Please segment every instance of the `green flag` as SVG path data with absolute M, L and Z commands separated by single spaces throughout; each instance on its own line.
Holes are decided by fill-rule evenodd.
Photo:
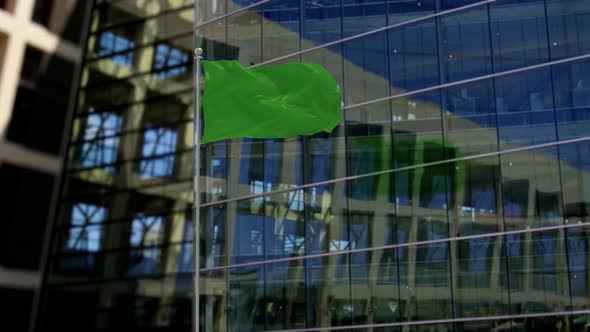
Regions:
M 204 116 L 204 131 L 202 139 L 203 143 L 225 139 L 246 137 L 257 138 L 282 138 L 297 135 L 310 135 L 321 131 L 330 132 L 341 122 L 341 94 L 333 78 L 321 65 L 309 63 L 292 63 L 276 66 L 262 66 L 251 68 L 245 68 L 236 61 L 201 61 L 205 72 L 206 85 L 202 100 Z

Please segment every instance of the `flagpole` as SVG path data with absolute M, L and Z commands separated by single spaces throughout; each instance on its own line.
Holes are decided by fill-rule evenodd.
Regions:
M 199 310 L 200 300 L 200 283 L 199 279 L 200 255 L 200 190 L 199 185 L 200 163 L 200 104 L 201 94 L 200 89 L 201 63 L 203 50 L 200 48 L 195 48 L 195 88 L 194 119 L 193 123 L 194 127 L 194 145 L 193 188 L 193 240 L 193 263 L 194 261 L 193 271 L 193 332 L 199 332 L 199 324 L 200 314 Z

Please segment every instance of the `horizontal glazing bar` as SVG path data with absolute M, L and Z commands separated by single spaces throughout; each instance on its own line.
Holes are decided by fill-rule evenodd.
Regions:
M 408 247 L 450 242 L 477 239 L 500 236 L 524 234 L 576 228 L 590 226 L 590 222 L 585 223 L 566 224 L 555 226 L 549 226 L 536 228 L 532 228 L 510 231 L 505 231 L 490 233 L 462 236 L 437 239 L 388 245 L 378 246 L 366 248 L 336 251 L 317 254 L 296 256 L 258 261 L 237 264 L 233 264 L 204 268 L 198 271 L 203 272 L 222 270 L 267 264 L 287 262 L 326 257 L 367 252 Z
M 226 203 L 245 200 L 273 195 L 283 193 L 291 192 L 312 187 L 368 177 L 398 172 L 406 171 L 414 169 L 452 163 L 465 160 L 471 160 L 486 157 L 498 156 L 513 153 L 562 145 L 581 142 L 590 141 L 590 136 L 586 137 L 572 139 L 540 144 L 526 146 L 481 154 L 466 156 L 467 157 L 456 158 L 433 162 L 420 164 L 368 173 L 338 178 L 312 183 L 292 187 L 278 190 L 264 192 L 256 194 L 248 195 L 212 202 L 200 204 L 201 207 L 205 207 L 224 204 Z
M 426 325 L 449 324 L 463 322 L 497 321 L 500 320 L 514 319 L 533 318 L 539 317 L 562 316 L 577 315 L 586 314 L 590 314 L 590 310 L 579 310 L 575 311 L 562 311 L 558 312 L 536 313 L 523 314 L 480 317 L 457 318 L 437 320 L 414 321 L 408 322 L 386 323 L 378 324 L 356 325 L 329 327 L 297 329 L 279 330 L 268 330 L 264 332 L 292 332 L 323 331 L 335 331 L 361 329 L 405 326 Z

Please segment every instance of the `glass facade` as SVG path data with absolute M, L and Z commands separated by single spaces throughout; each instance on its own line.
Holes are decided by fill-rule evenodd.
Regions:
M 200 274 L 200 331 L 587 331 L 590 323 L 590 2 L 585 0 L 218 0 L 198 0 L 195 13 L 192 1 L 110 1 L 96 1 L 72 133 L 41 306 L 40 330 L 83 331 L 190 331 L 191 319 L 193 229 L 192 214 L 192 149 L 193 43 L 203 47 L 206 60 L 236 59 L 246 67 L 304 61 L 322 64 L 333 76 L 343 93 L 343 121 L 332 133 L 282 139 L 238 139 L 201 145 Z

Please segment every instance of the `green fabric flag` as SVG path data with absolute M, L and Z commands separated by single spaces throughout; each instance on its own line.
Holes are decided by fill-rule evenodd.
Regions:
M 204 131 L 202 139 L 203 143 L 226 139 L 246 137 L 257 138 L 282 138 L 297 135 L 309 135 L 322 131 L 330 132 L 341 122 L 341 94 L 335 81 L 321 65 L 309 63 L 292 63 L 276 66 L 262 66 L 251 68 L 245 68 L 236 61 L 201 61 L 205 72 L 206 85 L 202 100 L 204 116 Z

